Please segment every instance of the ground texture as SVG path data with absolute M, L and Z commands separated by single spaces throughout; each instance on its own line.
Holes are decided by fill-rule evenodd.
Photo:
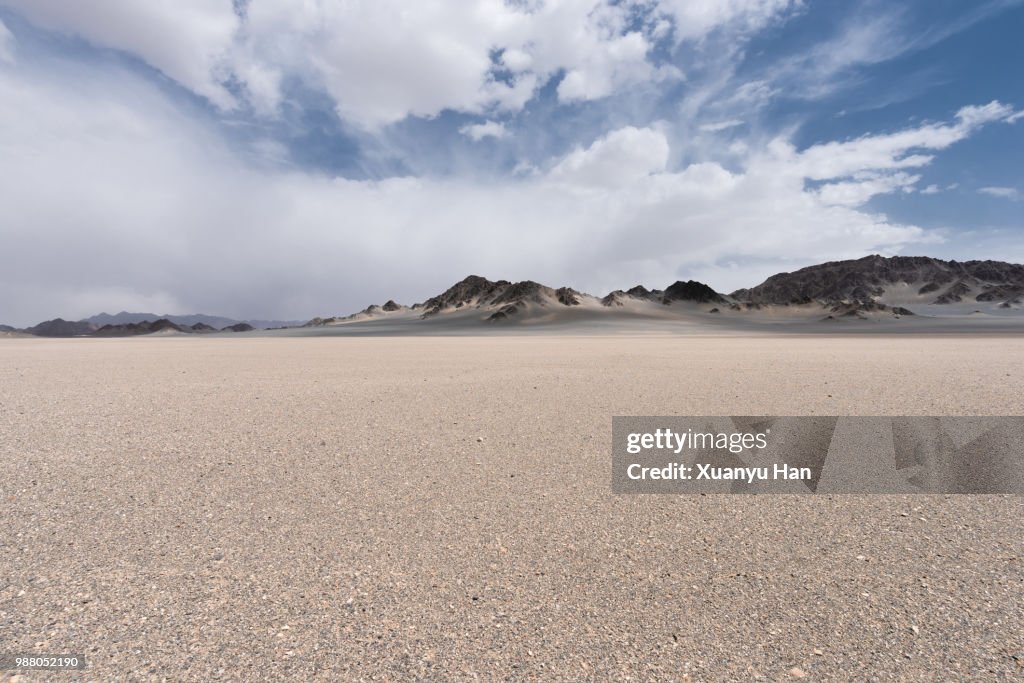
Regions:
M 1010 496 L 614 496 L 609 492 L 611 416 L 626 414 L 1024 415 L 1024 339 L 936 337 L 531 337 L 56 340 L 0 340 L 0 649 L 11 652 L 84 653 L 91 667 L 84 673 L 22 675 L 23 680 L 250 680 L 435 681 L 1020 680 L 1024 675 L 1024 500 Z

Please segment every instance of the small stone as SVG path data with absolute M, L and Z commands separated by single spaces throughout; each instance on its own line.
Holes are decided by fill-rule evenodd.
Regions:
M 866 556 L 862 555 L 858 555 L 857 557 L 856 555 L 856 560 L 861 561 L 866 561 Z
M 802 679 L 807 677 L 807 673 L 799 667 L 793 667 L 788 672 L 791 677 L 795 679 Z
M 814 648 L 814 654 L 817 656 L 823 656 L 824 652 L 820 649 L 816 648 L 815 650 Z
M 477 437 L 477 442 L 481 443 L 484 442 L 484 438 L 481 436 L 482 437 Z

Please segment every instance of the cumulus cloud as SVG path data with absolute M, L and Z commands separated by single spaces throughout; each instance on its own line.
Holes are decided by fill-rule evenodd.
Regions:
M 941 191 L 937 184 L 931 184 L 919 191 L 921 194 L 930 195 L 939 193 Z
M 623 88 L 680 77 L 679 69 L 667 64 L 655 64 L 650 52 L 660 40 L 697 40 L 722 27 L 756 28 L 794 4 L 789 0 L 652 0 L 648 2 L 614 2 L 610 0 L 549 0 L 545 2 L 505 2 L 501 0 L 446 0 L 412 3 L 401 0 L 326 0 L 296 4 L 287 0 L 158 0 L 142 3 L 131 0 L 99 0 L 89 3 L 70 3 L 59 0 L 0 0 L 0 6 L 10 7 L 41 28 L 77 35 L 95 45 L 130 53 L 224 110 L 239 106 L 239 96 L 261 114 L 271 116 L 280 108 L 283 83 L 291 77 L 330 94 L 342 119 L 371 131 L 410 117 L 433 117 L 446 110 L 474 113 L 521 110 L 542 85 L 558 77 L 557 95 L 566 102 L 602 99 Z
M 507 136 L 508 132 L 503 123 L 489 120 L 483 123 L 466 125 L 460 128 L 460 132 L 475 141 L 479 141 L 488 137 L 501 139 Z
M 548 176 L 553 181 L 567 183 L 580 187 L 615 188 L 630 185 L 651 175 L 665 170 L 669 154 L 668 141 L 663 133 L 653 128 L 626 127 L 615 131 L 596 141 L 587 148 L 577 148 L 554 166 Z

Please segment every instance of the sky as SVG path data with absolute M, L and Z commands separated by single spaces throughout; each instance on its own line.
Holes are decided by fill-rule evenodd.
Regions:
M 819 2 L 812 0 L 392 0 L 0 0 L 0 323 L 22 326 L 59 316 L 69 320 L 119 310 L 293 320 L 350 313 L 391 298 L 409 304 L 426 299 L 469 274 L 566 286 L 599 295 L 637 284 L 662 288 L 678 279 L 698 279 L 725 293 L 810 264 L 880 253 L 1024 262 L 1024 0 Z

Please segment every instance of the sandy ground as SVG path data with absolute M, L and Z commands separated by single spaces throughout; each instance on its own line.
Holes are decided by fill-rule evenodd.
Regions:
M 12 652 L 85 653 L 91 669 L 81 674 L 29 674 L 24 680 L 536 680 L 540 681 L 893 680 L 1020 680 L 1024 673 L 1024 506 L 1020 497 L 698 496 L 623 497 L 609 493 L 611 416 L 618 414 L 1024 414 L 1024 338 L 620 337 L 500 337 L 0 340 L 0 648 Z

